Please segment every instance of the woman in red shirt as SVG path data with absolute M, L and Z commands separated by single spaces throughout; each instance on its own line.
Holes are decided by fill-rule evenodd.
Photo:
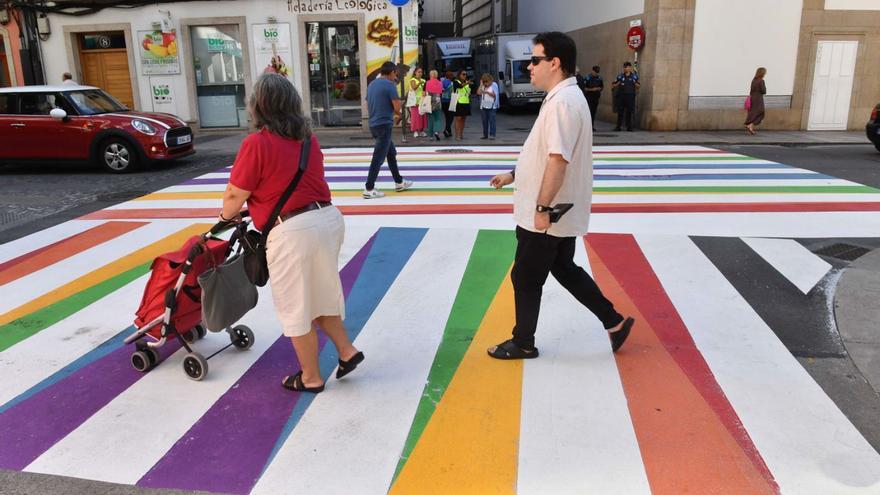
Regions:
M 338 269 L 338 258 L 344 235 L 344 221 L 338 209 L 330 203 L 330 190 L 324 176 L 323 156 L 319 144 L 303 114 L 301 98 L 292 84 L 284 77 L 277 74 L 264 74 L 256 81 L 247 106 L 257 131 L 245 138 L 235 161 L 223 199 L 221 221 L 240 221 L 239 212 L 246 201 L 255 226 L 260 229 L 271 229 L 267 243 L 267 257 L 273 300 L 285 336 L 290 337 L 302 368 L 298 373 L 283 378 L 282 385 L 291 390 L 317 393 L 323 391 L 324 383 L 319 370 L 317 326 L 324 331 L 336 347 L 340 358 L 337 379 L 348 374 L 365 358 L 352 344 L 344 326 L 344 299 Z M 296 190 L 285 204 L 275 225 L 266 225 L 272 210 L 295 175 L 304 139 L 312 140 L 307 168 Z

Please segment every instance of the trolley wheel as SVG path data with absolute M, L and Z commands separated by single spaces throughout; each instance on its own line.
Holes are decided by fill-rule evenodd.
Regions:
M 254 344 L 254 333 L 250 328 L 244 325 L 238 325 L 233 327 L 229 333 L 233 345 L 242 351 L 248 349 Z
M 159 352 L 155 349 L 151 347 L 147 347 L 144 352 L 149 356 L 150 362 L 151 367 L 155 367 L 160 362 L 161 358 Z
M 208 362 L 201 354 L 194 352 L 189 354 L 184 358 L 183 367 L 185 372 L 189 378 L 195 381 L 202 381 L 208 372 Z
M 194 327 L 197 333 L 199 339 L 200 339 L 204 338 L 207 334 L 207 330 L 203 325 L 199 324 Z
M 147 372 L 152 368 L 153 364 L 151 363 L 149 355 L 144 351 L 135 351 L 131 356 L 130 360 L 133 368 L 140 372 Z
M 185 332 L 181 335 L 184 340 L 188 343 L 192 344 L 193 343 L 200 338 L 199 333 L 196 327 L 193 327 L 190 331 Z

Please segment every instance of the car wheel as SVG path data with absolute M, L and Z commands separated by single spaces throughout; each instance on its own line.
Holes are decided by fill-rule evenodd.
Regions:
M 874 142 L 874 145 L 878 152 L 880 152 L 880 142 L 876 142 L 875 144 Z
M 97 158 L 98 163 L 107 170 L 113 173 L 127 173 L 136 170 L 139 164 L 139 157 L 135 146 L 129 142 L 121 138 L 111 138 L 102 142 L 98 149 Z

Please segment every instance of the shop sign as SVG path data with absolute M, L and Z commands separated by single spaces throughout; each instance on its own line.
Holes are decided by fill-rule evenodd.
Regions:
M 231 53 L 235 51 L 235 41 L 219 38 L 206 38 L 207 47 L 209 52 L 214 52 Z
M 165 33 L 156 29 L 156 31 L 138 31 L 138 36 L 141 48 L 140 53 L 142 75 L 161 75 L 180 74 L 178 47 L 175 30 Z
M 292 76 L 288 64 L 292 58 L 291 46 L 290 23 L 273 23 L 271 24 L 253 24 L 253 37 L 256 59 L 256 65 L 260 71 L 277 73 L 287 77 Z
M 352 12 L 358 11 L 375 12 L 389 9 L 389 3 L 385 0 L 291 0 L 289 3 L 291 11 L 298 14 L 315 13 Z
M 169 84 L 152 84 L 152 92 L 153 100 L 155 104 L 169 104 L 173 103 L 173 99 L 172 92 L 171 88 Z

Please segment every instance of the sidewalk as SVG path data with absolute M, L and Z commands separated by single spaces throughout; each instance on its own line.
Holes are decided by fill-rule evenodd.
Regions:
M 880 394 L 880 329 L 877 324 L 880 320 L 880 249 L 876 249 L 856 259 L 846 268 L 837 285 L 834 308 L 838 331 L 850 357 L 866 380 L 876 393 Z

